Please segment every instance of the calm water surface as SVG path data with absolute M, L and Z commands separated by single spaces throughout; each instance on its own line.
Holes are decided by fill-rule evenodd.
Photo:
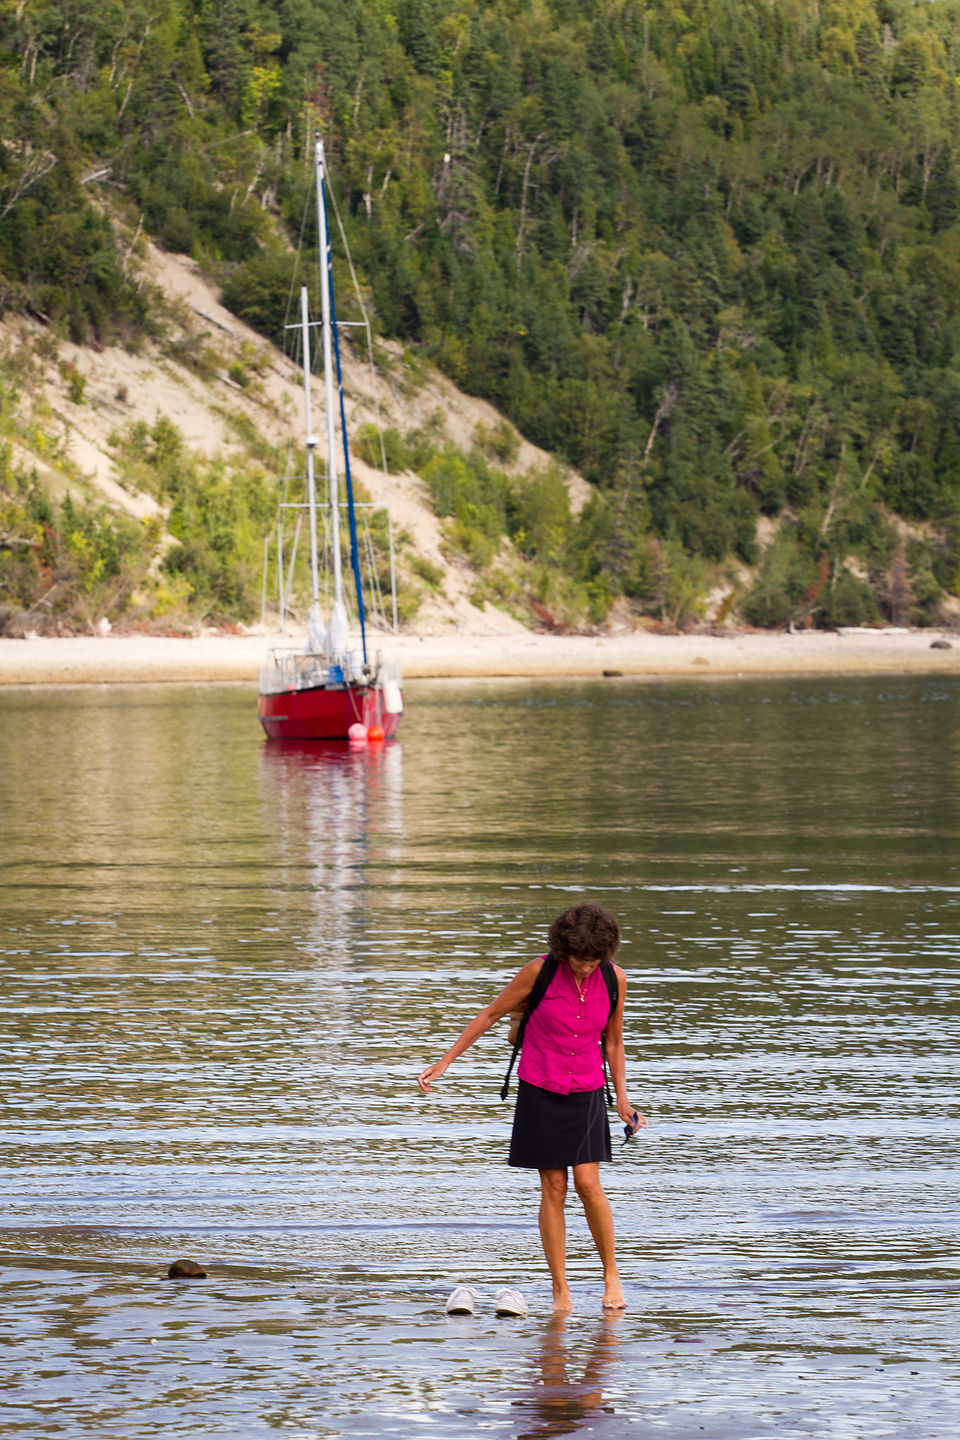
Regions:
M 456 1436 L 953 1437 L 960 1431 L 958 1120 L 960 1028 L 960 682 L 891 679 L 656 686 L 626 682 L 410 684 L 402 741 L 371 753 L 264 744 L 247 688 L 41 689 L 0 694 L 0 819 L 3 1095 L 0 1104 L 0 1433 L 22 1436 Z M 575 1316 L 554 1325 L 536 1229 L 535 1178 L 504 1165 L 510 1111 L 498 1099 L 506 1036 L 490 1033 L 425 1099 L 412 1078 L 542 943 L 551 916 L 581 894 L 609 903 L 623 921 L 629 1090 L 652 1124 L 607 1170 L 630 1311 L 604 1322 L 595 1255 L 577 1204 L 569 1212 Z M 495 1321 L 490 1300 L 502 1283 L 519 1284 L 532 1304 L 526 1321 Z M 448 1320 L 442 1300 L 460 1279 L 482 1292 L 476 1318 Z M 189 1285 L 160 1278 L 178 1256 L 205 1262 L 211 1278 Z

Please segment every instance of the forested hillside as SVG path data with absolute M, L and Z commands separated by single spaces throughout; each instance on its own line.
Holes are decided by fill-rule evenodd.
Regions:
M 112 0 L 1 0 L 0 306 L 27 311 L 80 340 L 135 339 L 157 322 L 128 262 L 138 229 L 191 254 L 221 279 L 227 304 L 270 335 L 283 318 L 308 177 L 303 159 L 316 124 L 326 136 L 339 205 L 380 333 L 407 341 L 469 391 L 491 399 L 524 435 L 580 469 L 600 493 L 576 520 L 547 483 L 543 495 L 511 489 L 486 465 L 432 455 L 436 503 L 455 520 L 463 547 L 507 533 L 534 566 L 569 577 L 595 620 L 619 594 L 647 613 L 679 624 L 696 617 L 709 586 L 726 585 L 730 610 L 753 624 L 928 622 L 947 616 L 960 574 L 960 5 L 899 0 L 693 0 L 655 4 L 589 0 Z M 399 435 L 397 463 L 417 458 Z

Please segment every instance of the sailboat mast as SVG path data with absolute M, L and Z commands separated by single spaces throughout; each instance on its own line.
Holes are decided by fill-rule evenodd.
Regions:
M 317 134 L 315 145 L 316 182 L 320 262 L 323 361 L 328 450 L 328 469 L 333 585 L 334 615 L 343 608 L 343 591 L 339 533 L 339 510 L 335 431 L 334 382 L 332 355 L 332 330 L 329 276 L 330 253 L 323 189 L 325 174 L 325 158 L 322 138 Z
M 314 453 L 317 442 L 312 425 L 310 335 L 308 290 L 304 285 L 301 289 L 301 316 L 305 419 L 305 436 L 307 471 L 309 528 L 310 534 L 312 603 L 316 605 L 319 601 L 319 578 Z

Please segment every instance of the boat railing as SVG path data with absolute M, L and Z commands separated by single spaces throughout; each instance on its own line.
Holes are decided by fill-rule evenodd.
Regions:
M 376 665 L 364 664 L 362 651 L 354 650 L 330 659 L 325 655 L 308 653 L 301 650 L 286 650 L 273 649 L 271 653 L 272 663 L 260 668 L 259 689 L 261 694 L 275 694 L 324 686 L 346 684 L 369 684 L 377 682 L 380 670 L 379 657 Z

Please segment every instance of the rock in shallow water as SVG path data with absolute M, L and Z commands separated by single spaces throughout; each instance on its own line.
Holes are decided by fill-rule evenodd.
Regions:
M 178 1260 L 171 1263 L 166 1276 L 171 1279 L 185 1278 L 194 1279 L 207 1279 L 207 1272 L 196 1262 L 189 1260 Z

